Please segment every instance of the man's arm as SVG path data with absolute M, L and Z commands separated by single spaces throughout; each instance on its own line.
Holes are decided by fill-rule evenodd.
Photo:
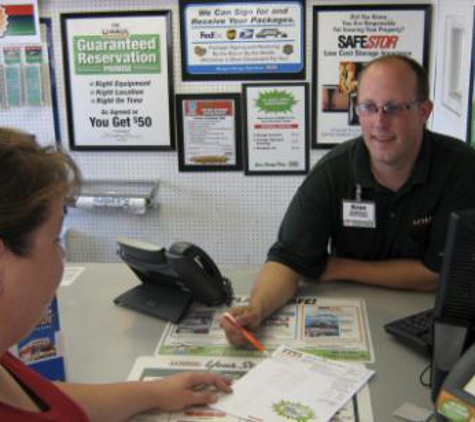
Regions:
M 262 320 L 287 303 L 297 291 L 300 278 L 299 274 L 287 266 L 277 262 L 267 262 L 262 266 L 251 294 L 250 305 L 259 311 Z
M 249 305 L 232 308 L 229 311 L 236 319 L 239 324 L 252 330 L 257 329 L 265 318 L 281 307 L 289 301 L 298 289 L 300 275 L 285 265 L 275 262 L 267 262 L 262 266 L 257 278 L 251 294 Z M 229 342 L 233 344 L 240 345 L 246 344 L 247 342 L 240 332 L 227 321 L 223 318 L 221 325 L 225 332 Z
M 439 274 L 430 270 L 417 260 L 405 259 L 396 259 L 380 261 L 366 261 L 341 258 L 328 258 L 327 266 L 320 279 L 323 282 L 338 280 L 348 280 L 358 282 L 364 284 L 375 285 L 400 289 L 409 289 L 423 291 L 433 291 L 437 285 Z

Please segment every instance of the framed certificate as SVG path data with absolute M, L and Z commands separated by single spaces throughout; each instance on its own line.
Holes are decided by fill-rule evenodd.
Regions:
M 220 94 L 187 94 L 177 95 L 176 103 L 179 167 L 180 171 L 229 171 L 242 169 L 240 98 L 240 94 Z
M 312 119 L 313 125 L 312 148 L 329 148 L 361 134 L 358 117 L 355 111 L 357 99 L 357 82 L 359 73 L 367 62 L 385 54 L 405 54 L 427 67 L 428 63 L 430 24 L 430 5 L 415 5 L 406 4 L 395 6 L 362 5 L 342 6 L 313 6 L 313 44 Z
M 280 84 L 243 84 L 244 93 L 245 131 L 244 153 L 245 169 L 245 175 L 262 175 L 277 174 L 288 175 L 307 174 L 309 167 L 308 127 L 308 83 L 282 83 Z
M 174 120 L 171 39 L 171 11 L 146 11 L 139 12 L 61 14 L 61 24 L 65 70 L 67 113 L 70 144 L 72 150 L 174 150 Z
M 183 80 L 220 80 L 305 79 L 305 0 L 244 1 L 238 0 L 217 1 L 213 0 L 180 0 L 180 19 Z

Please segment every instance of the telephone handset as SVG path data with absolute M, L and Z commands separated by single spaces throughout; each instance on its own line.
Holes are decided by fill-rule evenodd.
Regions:
M 217 266 L 206 252 L 192 243 L 181 241 L 173 244 L 165 253 L 168 262 L 173 269 L 182 281 L 182 286 L 185 290 L 189 290 L 194 299 L 207 305 L 218 305 L 225 304 L 230 305 L 233 297 L 233 292 L 231 284 L 229 280 L 222 276 Z
M 222 276 L 213 261 L 202 249 L 188 242 L 178 242 L 172 245 L 168 251 L 163 247 L 133 239 L 117 238 L 118 253 L 121 258 L 139 278 L 142 283 L 125 292 L 114 299 L 115 304 L 136 310 L 163 319 L 178 323 L 185 314 L 188 308 L 194 300 L 210 305 L 230 304 L 233 298 L 233 292 L 230 281 Z

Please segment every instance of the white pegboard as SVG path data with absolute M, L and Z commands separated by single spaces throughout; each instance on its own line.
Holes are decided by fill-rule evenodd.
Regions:
M 69 260 L 77 262 L 108 262 L 117 260 L 115 240 L 118 236 L 133 237 L 166 246 L 177 240 L 189 240 L 201 246 L 220 264 L 259 264 L 264 260 L 268 249 L 275 239 L 280 221 L 293 194 L 304 176 L 261 176 L 247 177 L 241 172 L 182 173 L 178 171 L 177 152 L 71 152 L 88 180 L 161 180 L 157 195 L 158 207 L 143 216 L 132 215 L 116 210 L 94 210 L 90 211 L 71 209 L 66 220 L 68 251 Z M 181 82 L 180 36 L 179 29 L 178 0 L 64 0 L 60 1 L 46 0 L 40 2 L 41 15 L 52 18 L 53 45 L 56 68 L 61 136 L 64 147 L 68 149 L 68 142 L 60 27 L 60 14 L 75 12 L 146 10 L 172 10 L 174 82 L 174 93 L 241 92 L 241 84 L 236 82 L 216 83 L 212 82 L 188 83 Z M 53 132 L 50 110 L 35 110 L 33 115 L 27 110 L 2 113 L 1 123 L 23 128 L 37 134 L 42 139 L 51 139 Z M 310 82 L 312 73 L 312 2 L 308 0 L 306 13 L 307 49 L 306 81 Z M 325 152 L 312 150 L 311 155 L 313 165 Z M 337 1 L 320 1 L 313 4 L 343 4 Z

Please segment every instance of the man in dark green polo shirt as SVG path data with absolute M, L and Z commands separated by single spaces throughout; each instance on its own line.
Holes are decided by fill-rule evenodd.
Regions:
M 425 126 L 433 107 L 429 97 L 429 84 L 424 70 L 416 61 L 400 56 L 385 56 L 370 62 L 359 76 L 357 110 L 363 136 L 337 146 L 318 162 L 294 196 L 281 225 L 277 241 L 270 249 L 267 261 L 262 267 L 252 292 L 249 306 L 230 309 L 241 325 L 254 329 L 269 315 L 284 304 L 296 293 L 300 278 L 305 277 L 327 282 L 344 279 L 360 283 L 405 289 L 432 290 L 437 284 L 449 213 L 456 209 L 475 208 L 475 151 L 459 140 L 428 131 Z M 237 344 L 245 342 L 241 334 L 224 320 L 222 325 L 230 342 Z

